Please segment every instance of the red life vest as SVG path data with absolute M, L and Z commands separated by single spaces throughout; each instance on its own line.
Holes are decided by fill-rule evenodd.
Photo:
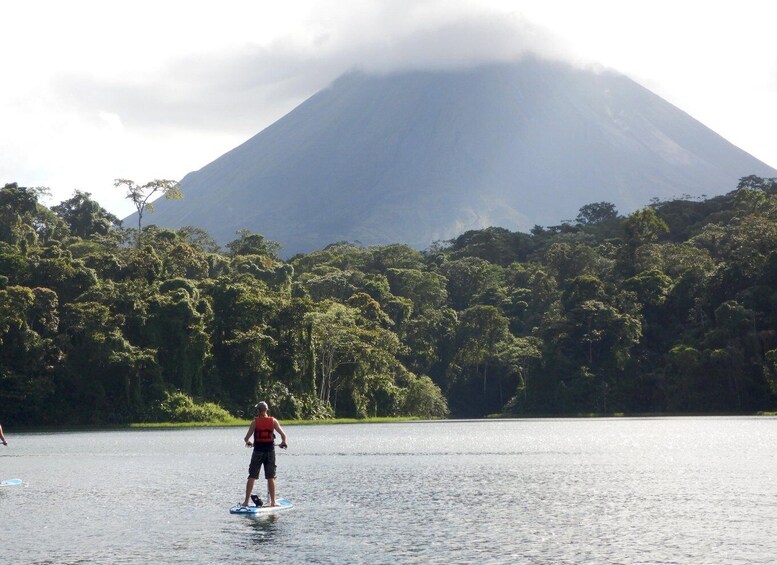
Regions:
M 274 417 L 256 417 L 254 421 L 255 422 L 254 437 L 254 443 L 272 444 L 274 439 Z

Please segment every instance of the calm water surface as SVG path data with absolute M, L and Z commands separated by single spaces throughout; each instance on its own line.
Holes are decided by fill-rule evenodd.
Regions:
M 279 453 L 278 495 L 294 500 L 295 509 L 273 517 L 254 518 L 229 515 L 228 508 L 242 498 L 250 452 L 242 445 L 243 428 L 20 434 L 5 429 L 11 446 L 0 449 L 0 479 L 23 478 L 25 486 L 0 488 L 0 563 L 315 563 L 675 563 L 679 564 L 770 563 L 777 562 L 777 418 L 695 418 L 472 421 L 287 427 L 290 449 Z

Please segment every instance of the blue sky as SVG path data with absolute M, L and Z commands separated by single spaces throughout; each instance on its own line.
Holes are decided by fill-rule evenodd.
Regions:
M 157 1 L 30 0 L 0 3 L 0 74 L 5 78 L 0 97 L 0 181 L 50 188 L 52 205 L 70 196 L 75 189 L 90 192 L 103 206 L 121 217 L 133 210 L 113 184 L 114 178 L 129 178 L 141 183 L 156 178 L 180 179 L 251 137 L 346 71 L 358 68 L 379 73 L 411 68 L 447 68 L 515 58 L 529 51 L 587 66 L 613 68 L 633 78 L 767 164 L 777 167 L 777 62 L 773 28 L 777 15 L 777 3 L 751 0 L 717 3 L 697 1 L 533 0 L 326 0 L 285 2 L 171 0 Z

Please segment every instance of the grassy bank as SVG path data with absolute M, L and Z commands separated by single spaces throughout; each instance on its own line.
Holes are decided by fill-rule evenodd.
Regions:
M 146 423 L 134 423 L 129 425 L 130 428 L 146 429 L 163 428 L 215 427 L 246 427 L 250 425 L 251 420 L 234 418 L 229 420 L 200 422 L 168 422 Z M 281 420 L 282 426 L 293 425 L 320 425 L 343 424 L 386 423 L 392 423 L 414 421 L 421 421 L 417 417 L 376 417 L 363 419 L 349 418 L 339 418 L 320 420 Z

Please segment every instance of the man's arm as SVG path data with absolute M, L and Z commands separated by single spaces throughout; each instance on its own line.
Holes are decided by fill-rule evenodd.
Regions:
M 247 447 L 252 447 L 253 443 L 249 440 L 253 437 L 255 428 L 255 420 L 252 420 L 252 421 L 247 432 L 245 436 L 244 441 Z
M 281 438 L 281 442 L 280 447 L 284 449 L 287 448 L 287 443 L 286 441 L 287 437 L 285 433 L 277 420 L 278 419 L 274 419 L 274 429 L 280 434 Z

